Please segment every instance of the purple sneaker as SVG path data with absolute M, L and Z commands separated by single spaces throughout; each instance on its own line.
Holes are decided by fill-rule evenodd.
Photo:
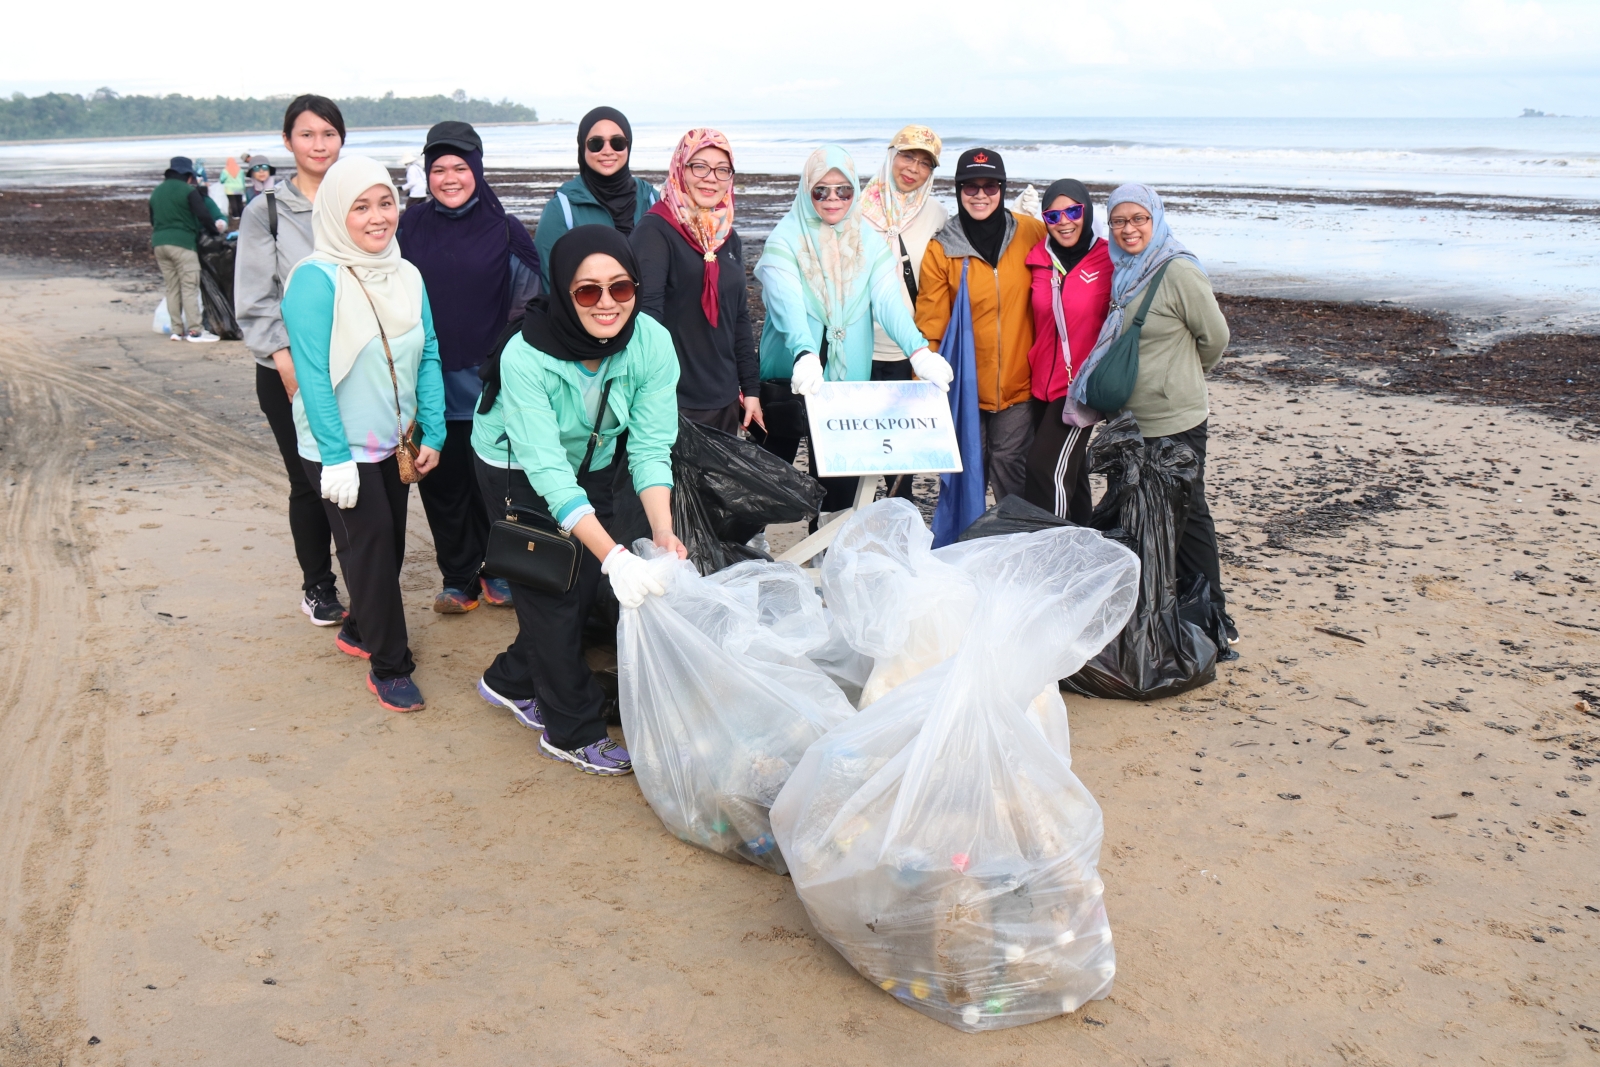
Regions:
M 627 751 L 609 737 L 575 750 L 559 749 L 551 744 L 547 735 L 541 735 L 540 748 L 548 758 L 571 763 L 586 773 L 605 776 L 617 776 L 632 774 L 632 765 Z
M 516 700 L 502 695 L 494 691 L 481 676 L 477 684 L 477 691 L 484 700 L 498 707 L 509 709 L 517 721 L 528 728 L 542 732 L 545 728 L 538 705 L 537 699 Z

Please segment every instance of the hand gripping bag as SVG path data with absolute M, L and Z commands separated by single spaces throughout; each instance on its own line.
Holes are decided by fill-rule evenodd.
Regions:
M 955 558 L 975 576 L 978 594 L 969 629 L 953 656 L 897 687 L 811 745 L 771 809 L 771 823 L 813 927 L 870 981 L 914 1009 L 963 1030 L 980 1031 L 1042 1020 L 1108 994 L 1116 966 L 1097 863 L 1103 833 L 1100 809 L 1028 708 L 1044 686 L 1075 671 L 1124 626 L 1137 598 L 1138 563 L 1131 553 L 1092 530 L 1065 528 L 969 542 Z
M 767 810 L 808 745 L 855 711 L 835 684 L 803 652 L 827 641 L 827 626 L 814 587 L 794 564 L 751 562 L 738 565 L 712 579 L 700 576 L 693 563 L 660 553 L 642 540 L 636 546 L 668 590 L 635 609 L 622 611 L 618 628 L 618 674 L 622 722 L 640 790 L 668 829 L 681 839 L 722 855 L 741 857 L 781 874 L 787 870 L 771 833 Z

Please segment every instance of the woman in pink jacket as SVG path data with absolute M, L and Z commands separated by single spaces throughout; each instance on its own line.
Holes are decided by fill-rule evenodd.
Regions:
M 1077 407 L 1065 395 L 1094 346 L 1110 307 L 1112 268 L 1107 243 L 1093 235 L 1091 198 L 1083 183 L 1065 178 L 1049 186 L 1042 199 L 1048 236 L 1030 251 L 1026 262 L 1032 273 L 1031 300 L 1036 339 L 1029 353 L 1032 389 L 1031 411 L 1036 433 L 1026 463 L 1024 496 L 1029 502 L 1079 524 L 1088 521 L 1092 503 L 1085 457 L 1092 425 L 1086 417 L 1082 426 L 1062 417 L 1064 407 Z

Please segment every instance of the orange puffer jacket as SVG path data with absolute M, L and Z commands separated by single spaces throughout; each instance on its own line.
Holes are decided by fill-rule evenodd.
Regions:
M 968 288 L 971 304 L 980 409 L 997 412 L 1028 400 L 1031 395 L 1031 374 L 1028 356 L 1036 337 L 1030 300 L 1031 272 L 1026 262 L 1029 251 L 1047 236 L 1043 221 L 1011 212 L 998 264 L 992 266 L 977 255 L 961 227 L 959 214 L 953 217 L 929 243 L 924 257 L 915 314 L 916 325 L 936 351 L 947 328 L 961 280 L 963 262 L 969 259 Z

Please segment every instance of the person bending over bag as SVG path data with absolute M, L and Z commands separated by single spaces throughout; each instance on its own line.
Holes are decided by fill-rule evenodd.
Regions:
M 631 774 L 628 752 L 608 737 L 602 712 L 606 699 L 583 657 L 582 632 L 604 573 L 623 608 L 637 607 L 648 596 L 665 592 L 640 557 L 614 541 L 605 527 L 612 521 L 612 466 L 620 434 L 628 433 L 627 463 L 657 546 L 685 559 L 687 550 L 673 532 L 671 516 L 671 449 L 677 434 L 679 361 L 669 331 L 650 316 L 637 314 L 638 268 L 626 237 L 608 226 L 583 224 L 556 240 L 546 263 L 553 284 L 547 294 L 531 301 L 522 328 L 483 367 L 484 388 L 471 435 L 482 495 L 498 516 L 511 509 L 529 526 L 558 526 L 579 542 L 577 577 L 560 593 L 511 582 L 519 633 L 479 679 L 478 692 L 488 702 L 509 709 L 520 723 L 541 732 L 540 751 L 595 775 Z
M 401 258 L 395 237 L 398 221 L 398 194 L 385 167 L 367 157 L 347 157 L 327 168 L 312 210 L 314 251 L 290 272 L 281 307 L 299 389 L 292 400 L 299 452 L 311 483 L 319 486 L 350 597 L 350 609 L 335 641 L 341 652 L 370 661 L 368 685 L 384 707 L 396 711 L 420 711 L 425 701 L 415 685 L 399 579 L 404 553 L 409 486 L 402 476 L 419 477 L 435 467 L 445 438 L 444 390 L 433 323 L 422 278 L 414 266 Z M 422 441 L 413 461 L 409 451 L 413 428 L 420 424 Z

